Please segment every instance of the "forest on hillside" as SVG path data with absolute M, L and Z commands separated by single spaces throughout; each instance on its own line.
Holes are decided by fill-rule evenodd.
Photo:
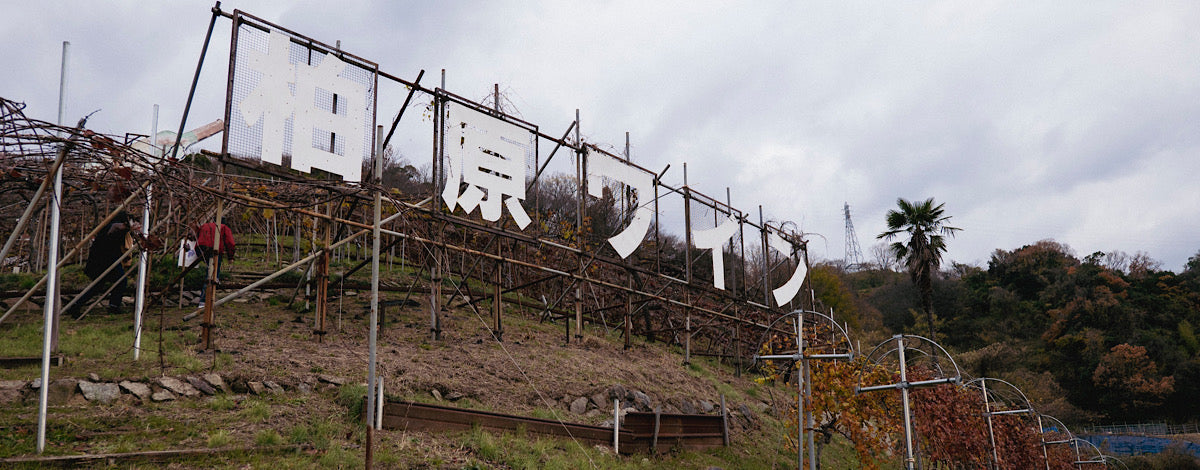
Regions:
M 1148 421 L 1195 422 L 1200 415 L 1200 345 L 1195 328 L 1200 322 L 1200 253 L 1190 259 L 1181 273 L 1170 272 L 1146 256 L 1097 252 L 1080 258 L 1065 244 L 1044 240 L 1009 251 L 996 249 L 985 268 L 956 264 L 938 272 L 933 283 L 934 328 L 938 342 L 952 352 L 965 375 L 1005 379 L 1021 388 L 1042 411 L 1073 423 L 1143 422 Z M 884 267 L 848 272 L 833 262 L 815 265 L 810 277 L 819 300 L 870 337 L 883 337 L 895 333 L 924 334 L 929 328 L 909 274 Z

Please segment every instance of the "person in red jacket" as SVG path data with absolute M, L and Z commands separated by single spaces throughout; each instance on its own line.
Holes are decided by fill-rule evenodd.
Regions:
M 201 258 L 207 261 L 213 254 L 224 255 L 230 259 L 235 258 L 236 246 L 232 231 L 227 225 L 221 224 L 219 234 L 220 243 L 218 248 L 217 242 L 218 234 L 217 225 L 211 221 L 200 226 L 197 230 L 197 247 L 200 254 Z
M 208 222 L 195 229 L 197 234 L 196 249 L 199 258 L 208 266 L 212 258 L 216 256 L 216 269 L 219 277 L 219 272 L 221 263 L 220 259 L 222 255 L 231 260 L 235 258 L 236 250 L 236 244 L 231 230 L 227 225 L 221 224 L 219 230 L 216 223 Z M 205 288 L 206 292 L 208 285 L 206 277 Z M 199 303 L 203 307 L 203 299 Z

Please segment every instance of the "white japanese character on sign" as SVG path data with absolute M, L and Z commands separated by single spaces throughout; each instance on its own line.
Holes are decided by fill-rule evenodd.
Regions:
M 622 182 L 632 187 L 638 200 L 632 219 L 626 229 L 610 238 L 608 240 L 621 258 L 627 258 L 642 242 L 649 229 L 653 214 L 648 202 L 653 195 L 653 176 L 637 168 L 624 163 L 614 157 L 598 152 L 589 152 L 588 164 L 590 168 L 588 175 L 588 193 L 595 197 L 603 197 L 603 183 L 601 176 L 608 177 Z
M 725 290 L 722 246 L 731 238 L 738 228 L 737 221 L 727 216 L 725 221 L 715 228 L 703 230 L 693 230 L 692 237 L 694 245 L 699 248 L 712 250 L 713 270 L 713 285 L 720 289 Z
M 248 126 L 253 126 L 262 118 L 262 160 L 270 163 L 281 164 L 285 122 L 293 114 L 295 106 L 294 99 L 288 84 L 294 82 L 295 66 L 289 62 L 288 53 L 290 41 L 286 35 L 271 33 L 267 54 L 254 50 L 249 51 L 245 62 L 248 67 L 263 74 L 259 83 L 239 105 L 242 116 Z
M 456 106 L 452 103 L 447 105 L 447 141 L 458 143 L 448 145 L 446 180 L 442 197 L 452 212 L 458 204 L 469 214 L 478 206 L 484 220 L 495 222 L 499 220 L 502 210 L 501 204 L 502 200 L 517 226 L 524 229 L 531 220 L 519 202 L 525 198 L 525 148 L 518 143 L 528 139 L 528 131 L 518 127 L 462 106 Z M 459 194 L 459 187 L 464 181 L 468 187 Z
M 361 180 L 361 163 L 365 125 L 362 111 L 366 106 L 367 86 L 340 76 L 347 65 L 332 54 L 324 55 L 319 65 L 293 64 L 289 61 L 290 38 L 283 33 L 271 31 L 267 53 L 250 49 L 245 60 L 248 67 L 263 74 L 257 85 L 238 106 L 242 117 L 250 127 L 262 120 L 263 126 L 261 159 L 269 163 L 282 164 L 285 123 L 291 117 L 293 121 L 292 168 L 306 172 L 316 167 L 342 176 L 344 181 L 355 182 Z M 338 114 L 335 110 L 318 108 L 314 105 L 318 88 L 339 97 L 345 105 L 345 114 Z M 313 147 L 314 131 L 334 134 L 344 142 L 344 155 L 339 155 L 323 144 L 321 148 Z
M 796 269 L 787 282 L 772 291 L 776 301 L 777 305 L 781 306 L 792 300 L 799 291 L 807 274 L 807 269 L 806 256 L 802 250 L 802 257 L 798 260 Z M 791 256 L 792 245 L 774 232 L 767 235 L 769 247 L 777 251 L 785 256 Z

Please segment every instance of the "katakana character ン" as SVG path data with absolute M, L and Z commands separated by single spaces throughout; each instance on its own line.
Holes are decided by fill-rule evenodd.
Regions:
M 723 246 L 736 232 L 738 228 L 737 221 L 727 216 L 720 226 L 710 229 L 692 231 L 692 241 L 697 248 L 712 249 L 713 271 L 713 283 L 714 287 L 725 290 L 723 259 Z
M 528 131 L 521 128 L 462 106 L 455 106 L 451 103 L 447 105 L 447 166 L 445 187 L 441 195 L 451 211 L 458 205 L 469 214 L 478 206 L 484 220 L 495 222 L 501 218 L 501 200 L 519 228 L 524 229 L 531 220 L 519 202 L 525 198 L 525 179 L 526 173 L 524 161 L 525 149 L 519 142 L 528 141 Z M 459 188 L 464 181 L 467 185 L 460 195 Z
M 781 306 L 792 300 L 799 291 L 807 274 L 807 263 L 805 251 L 801 250 L 802 255 L 798 261 L 796 269 L 787 282 L 772 291 L 776 301 L 777 305 Z M 791 256 L 792 252 L 792 244 L 786 241 L 776 233 L 769 233 L 767 236 L 769 247 L 786 256 Z
M 590 151 L 588 155 L 588 193 L 595 197 L 603 197 L 603 182 L 601 177 L 608 177 L 631 186 L 638 201 L 632 219 L 626 229 L 607 240 L 622 259 L 627 258 L 640 245 L 648 231 L 653 217 L 653 212 L 648 205 L 654 193 L 653 179 L 652 175 L 601 152 Z
M 366 102 L 367 86 L 341 76 L 347 65 L 332 54 L 325 54 L 317 66 L 289 62 L 291 39 L 285 34 L 274 31 L 270 33 L 267 53 L 249 49 L 245 61 L 250 68 L 262 74 L 256 86 L 239 105 L 241 116 L 250 127 L 262 120 L 263 125 L 261 159 L 269 163 L 282 164 L 286 120 L 292 118 L 292 168 L 308 173 L 314 167 L 342 176 L 344 181 L 355 182 L 361 180 L 361 162 L 365 129 L 363 110 Z M 343 114 L 335 110 L 318 108 L 315 104 L 318 89 L 337 96 L 345 105 Z M 337 154 L 326 141 L 314 146 L 314 134 L 317 130 L 322 135 L 332 134 L 343 140 L 344 155 Z

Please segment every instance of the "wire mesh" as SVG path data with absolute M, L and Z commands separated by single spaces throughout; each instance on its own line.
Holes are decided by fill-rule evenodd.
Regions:
M 232 157 L 255 161 L 263 161 L 291 168 L 300 144 L 332 154 L 333 158 L 352 160 L 334 167 L 360 168 L 362 160 L 368 160 L 372 155 L 376 96 L 377 70 L 353 60 L 342 61 L 345 65 L 337 75 L 339 79 L 360 86 L 364 93 L 361 97 L 340 95 L 317 84 L 311 96 L 298 90 L 301 74 L 310 73 L 331 56 L 323 50 L 313 45 L 312 41 L 270 26 L 243 19 L 238 23 L 229 96 L 231 102 L 226 151 Z M 287 62 L 291 67 L 268 74 L 252 65 L 263 56 L 278 53 L 270 50 L 271 34 L 283 34 L 288 36 Z M 286 86 L 288 96 L 268 95 L 285 102 L 266 103 L 273 108 L 266 112 L 251 111 L 247 100 L 269 88 Z M 321 113 L 359 120 L 361 134 L 348 136 L 320 127 L 330 120 Z M 296 142 L 297 137 L 307 133 L 297 127 L 297 117 L 315 115 L 310 142 Z M 342 174 L 344 180 L 357 181 L 357 170 L 348 175 Z M 283 130 L 277 134 L 267 130 L 274 125 L 280 125 Z M 271 119 L 279 119 L 282 123 L 271 123 Z M 282 140 L 275 143 L 265 139 Z

